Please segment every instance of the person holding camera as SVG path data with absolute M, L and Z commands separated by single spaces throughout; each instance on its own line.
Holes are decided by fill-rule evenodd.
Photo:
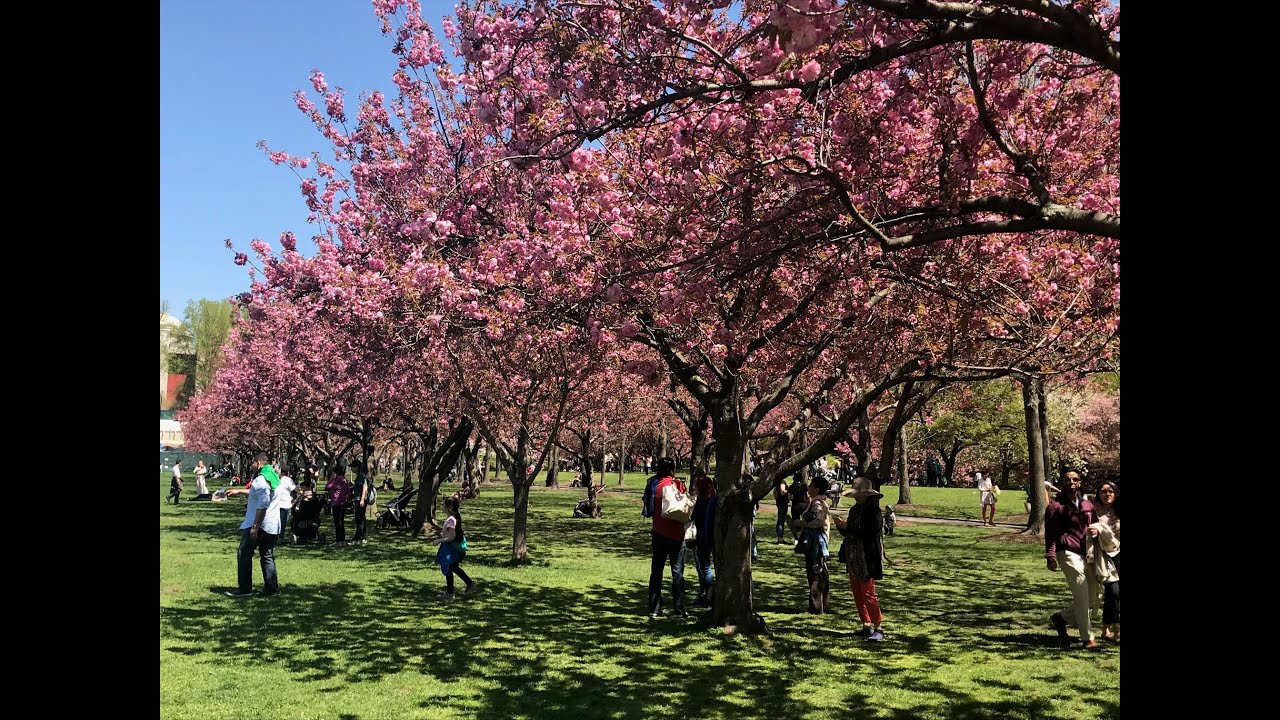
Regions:
M 803 547 L 806 564 L 806 573 L 809 589 L 809 603 L 808 612 L 814 614 L 831 613 L 829 573 L 827 563 L 829 552 L 830 513 L 825 495 L 828 485 L 825 475 L 817 474 L 811 480 L 808 490 L 808 503 L 800 517 L 793 521 L 792 528 L 802 533 L 800 542 Z

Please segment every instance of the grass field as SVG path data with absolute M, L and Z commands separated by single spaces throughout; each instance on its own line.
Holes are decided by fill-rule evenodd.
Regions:
M 886 542 L 890 564 L 878 588 L 885 613 L 886 642 L 875 646 L 850 637 L 860 626 L 846 582 L 833 576 L 834 617 L 807 615 L 803 562 L 786 546 L 772 544 L 772 518 L 761 520 L 761 557 L 755 567 L 757 603 L 773 634 L 755 638 L 729 638 L 694 619 L 649 621 L 644 614 L 649 557 L 647 524 L 639 517 L 639 475 L 622 495 L 605 495 L 603 520 L 574 520 L 570 512 L 581 491 L 533 489 L 530 507 L 530 566 L 509 565 L 511 493 L 504 485 L 485 486 L 481 497 L 463 505 L 471 549 L 464 567 L 482 584 L 478 594 L 448 602 L 435 599 L 443 584 L 431 542 L 371 528 L 370 544 L 360 547 L 285 546 L 277 551 L 281 595 L 234 601 L 221 593 L 235 586 L 235 552 L 245 500 L 167 505 L 167 477 L 160 482 L 160 705 L 163 718 L 635 718 L 1091 718 L 1119 716 L 1119 650 L 1095 654 L 1060 649 L 1046 619 L 1069 599 L 1061 574 L 1045 570 L 1040 545 L 1005 542 L 1004 535 L 990 528 L 907 525 Z M 914 488 L 917 503 L 947 509 L 951 492 L 964 505 L 962 490 Z M 691 557 L 685 582 L 696 588 Z M 255 587 L 262 579 L 255 561 Z

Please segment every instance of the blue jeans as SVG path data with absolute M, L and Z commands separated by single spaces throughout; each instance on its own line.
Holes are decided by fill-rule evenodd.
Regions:
M 242 536 L 237 555 L 238 589 L 239 593 L 249 593 L 253 590 L 252 561 L 255 549 L 259 551 L 260 559 L 264 582 L 264 593 L 269 596 L 278 592 L 278 581 L 273 551 L 279 536 L 265 533 L 260 530 L 256 541 L 250 539 L 250 529 L 242 529 Z
M 778 542 L 784 541 L 784 534 L 787 528 L 787 505 L 784 503 L 777 505 L 776 533 Z
M 715 578 L 712 559 L 713 549 L 713 543 L 699 541 L 695 547 L 695 563 L 698 574 L 699 588 L 699 600 L 709 600 L 711 595 Z
M 293 534 L 289 523 L 292 512 L 292 508 L 280 508 L 281 527 L 280 538 Z
M 660 612 L 662 608 L 661 595 L 662 578 L 664 566 L 670 561 L 672 577 L 672 590 L 674 602 L 674 608 L 677 612 L 684 610 L 684 580 L 685 546 L 683 540 L 670 540 L 653 532 L 652 537 L 652 552 L 651 571 L 648 589 L 648 608 L 650 613 Z

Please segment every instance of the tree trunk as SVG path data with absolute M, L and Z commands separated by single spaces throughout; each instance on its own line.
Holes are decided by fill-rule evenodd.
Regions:
M 809 479 L 809 465 L 806 463 L 800 467 L 796 474 L 801 482 L 807 486 Z M 807 428 L 802 427 L 796 434 L 796 443 L 798 447 L 805 447 L 807 442 Z
M 1007 490 L 1011 489 L 1009 482 L 1014 466 L 1014 459 L 1012 451 L 1007 448 L 1002 448 L 999 453 L 1001 462 L 1001 474 L 999 484 L 1001 488 Z
M 553 446 L 549 452 L 548 466 L 545 484 L 546 487 L 552 487 L 559 489 L 558 479 L 559 467 L 559 449 Z
M 900 425 L 897 430 L 896 436 L 897 456 L 897 470 L 899 490 L 898 505 L 908 505 L 912 503 L 909 475 L 907 468 L 905 429 Z
M 361 438 L 360 443 L 361 461 L 365 469 L 366 477 L 372 477 L 373 473 L 370 472 L 370 458 L 372 457 L 374 449 L 373 444 L 373 423 L 367 419 L 363 419 L 361 426 Z
M 1050 460 L 1050 450 L 1051 446 L 1047 413 L 1047 393 L 1044 378 L 1037 378 L 1039 395 L 1038 404 L 1039 421 L 1042 439 L 1042 449 L 1044 460 L 1045 478 L 1055 474 L 1053 465 Z
M 439 489 L 444 480 L 456 464 L 459 456 L 463 454 L 473 426 L 469 419 L 463 418 L 442 441 L 437 442 L 438 434 L 434 427 L 427 433 L 418 433 L 424 446 L 420 468 L 418 489 L 419 493 L 418 503 L 415 507 L 411 526 L 417 534 L 428 526 L 434 530 L 439 529 L 435 520 Z
M 620 452 L 618 466 L 618 480 L 617 484 L 620 488 L 624 483 L 624 475 L 626 463 L 626 456 L 627 450 L 626 437 L 625 433 L 620 433 Z
M 660 419 L 661 447 L 660 457 L 668 457 L 668 433 L 667 424 L 665 418 Z
M 763 619 L 753 610 L 751 543 L 752 504 L 736 502 L 720 505 L 718 501 L 715 523 L 715 548 L 714 552 L 715 578 L 712 621 L 727 628 L 732 626 L 737 633 L 752 634 L 765 630 Z
M 588 430 L 579 435 L 582 460 L 582 469 L 580 477 L 587 492 L 586 497 L 591 517 L 598 517 L 598 508 L 593 490 L 593 471 L 590 454 L 591 438 L 591 431 Z
M 518 462 L 513 462 L 510 474 L 513 486 L 513 535 L 512 560 L 518 563 L 528 563 L 527 528 L 527 515 L 529 496 L 529 487 L 530 479 L 525 478 L 526 468 L 523 464 L 523 458 Z
M 709 416 L 705 410 L 699 409 L 698 417 L 690 428 L 692 447 L 690 463 L 690 479 L 696 476 L 699 470 L 706 472 L 706 464 L 705 460 L 707 427 Z
M 584 483 L 582 487 L 589 487 L 591 483 L 593 475 L 593 466 L 590 452 L 591 448 L 591 431 L 588 430 L 579 435 L 580 443 L 580 464 L 581 468 L 578 479 L 580 483 Z
M 1029 466 L 1029 480 L 1031 484 L 1031 509 L 1026 531 L 1036 535 L 1042 534 L 1044 529 L 1045 497 L 1045 456 L 1043 450 L 1043 434 L 1040 422 L 1041 385 L 1038 378 L 1026 377 L 1021 380 L 1022 383 Z
M 753 609 L 751 549 L 751 529 L 753 505 L 749 487 L 741 487 L 746 439 L 752 430 L 741 426 L 740 409 L 735 401 L 721 401 L 712 418 L 712 433 L 716 446 L 717 510 L 715 524 L 714 558 L 716 577 L 714 592 L 712 621 L 740 633 L 753 634 L 767 630 L 763 620 Z
M 955 468 L 959 452 L 964 448 L 960 442 L 954 442 L 949 451 L 941 448 L 938 449 L 943 458 L 944 466 L 943 479 L 944 485 L 950 486 L 954 484 L 954 476 Z
M 435 521 L 437 502 L 437 495 L 438 485 L 433 482 L 430 459 L 432 454 L 429 450 L 423 452 L 419 468 L 419 475 L 417 487 L 419 491 L 418 503 L 415 508 L 411 524 L 415 534 L 422 534 L 425 528 L 429 527 L 434 531 L 438 530 L 438 525 Z
M 475 471 L 476 457 L 478 450 L 478 444 L 474 445 L 468 444 L 463 453 L 464 485 L 470 485 L 476 483 Z

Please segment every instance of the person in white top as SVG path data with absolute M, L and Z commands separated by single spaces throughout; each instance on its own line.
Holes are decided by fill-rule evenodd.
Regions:
M 975 471 L 974 474 L 976 482 L 980 495 L 980 499 L 982 519 L 984 526 L 993 526 L 994 522 L 996 503 L 996 496 L 995 487 L 993 481 L 989 478 L 984 477 L 980 471 Z
M 292 538 L 292 533 L 290 527 L 290 517 L 293 508 L 297 486 L 292 477 L 298 472 L 297 465 L 289 466 L 287 474 L 280 476 L 280 483 L 277 489 L 273 505 L 279 516 L 280 522 L 279 538 L 281 543 L 287 538 Z
M 274 557 L 274 549 L 280 533 L 280 512 L 268 512 L 273 508 L 281 481 L 275 470 L 268 462 L 268 456 L 264 451 L 256 455 L 254 463 L 258 473 L 247 487 L 229 490 L 228 494 L 247 494 L 248 498 L 245 517 L 240 527 L 241 539 L 237 555 L 238 588 L 236 592 L 225 592 L 228 597 L 242 598 L 253 596 L 252 567 L 252 557 L 256 549 L 259 553 L 264 582 L 264 595 L 269 596 L 278 593 L 278 580 Z
M 208 470 L 203 461 L 198 461 L 195 472 L 197 487 L 197 496 L 207 496 L 208 492 L 205 481 Z

